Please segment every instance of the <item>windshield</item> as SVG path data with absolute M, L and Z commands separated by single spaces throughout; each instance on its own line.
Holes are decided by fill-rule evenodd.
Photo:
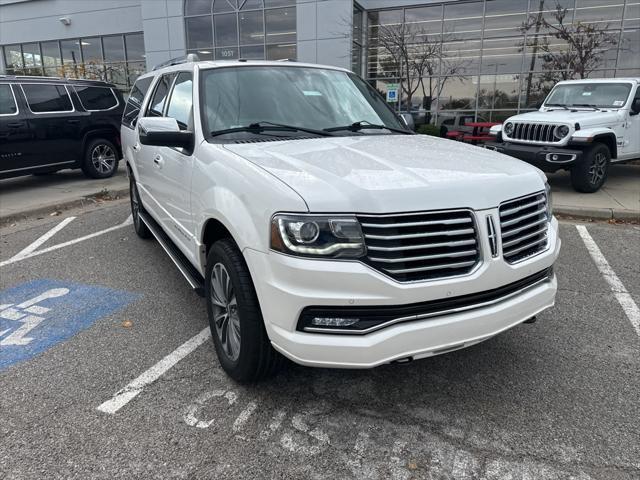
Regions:
M 382 125 L 398 129 L 406 128 L 387 105 L 378 92 L 356 75 L 340 71 L 309 67 L 281 66 L 241 66 L 201 70 L 201 89 L 204 131 L 213 132 L 266 122 L 318 130 L 351 125 L 357 122 L 365 124 L 357 133 L 347 130 L 340 134 L 392 133 L 382 129 L 367 129 L 366 124 Z M 243 135 L 236 132 L 229 135 Z
M 631 84 L 627 83 L 578 83 L 574 84 L 564 84 L 556 86 L 547 98 L 544 107 L 565 106 L 569 107 L 574 106 L 596 107 L 599 108 L 607 107 L 612 108 L 620 108 L 624 106 L 631 90 Z

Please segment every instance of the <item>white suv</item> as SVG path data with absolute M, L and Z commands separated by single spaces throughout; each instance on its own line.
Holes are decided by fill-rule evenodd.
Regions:
M 525 321 L 554 304 L 557 286 L 552 267 L 559 253 L 558 222 L 552 217 L 544 173 L 524 163 L 488 150 L 410 132 L 377 92 L 359 77 L 343 69 L 290 62 L 239 61 L 229 62 L 195 62 L 188 58 L 138 78 L 123 118 L 122 143 L 131 181 L 131 204 L 136 232 L 141 238 L 155 236 L 194 288 L 205 296 L 216 353 L 224 370 L 238 381 L 252 381 L 273 373 L 285 357 L 307 366 L 362 368 L 432 356 L 476 344 Z
M 512 116 L 501 125 L 491 128 L 494 135 L 500 134 L 503 142 L 488 147 L 526 161 L 548 172 L 565 169 L 570 171 L 573 187 L 578 191 L 588 193 L 597 191 L 605 182 L 610 162 L 624 162 L 640 158 L 640 79 L 635 78 L 579 80 L 559 82 L 549 94 L 539 111 Z

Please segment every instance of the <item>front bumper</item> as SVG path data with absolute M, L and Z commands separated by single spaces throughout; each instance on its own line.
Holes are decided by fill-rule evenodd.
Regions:
M 510 156 L 517 158 L 533 165 L 546 172 L 553 172 L 562 169 L 570 168 L 577 163 L 581 161 L 583 153 L 582 150 L 540 145 L 526 145 L 507 142 L 501 143 L 487 143 L 485 147 Z M 555 155 L 558 159 L 553 159 Z
M 520 263 L 509 265 L 499 255 L 496 259 L 487 254 L 479 267 L 470 274 L 462 277 L 412 283 L 397 282 L 360 262 L 313 260 L 291 257 L 272 252 L 266 253 L 246 248 L 244 254 L 257 291 L 267 332 L 274 348 L 297 363 L 309 366 L 341 368 L 368 368 L 398 360 L 422 358 L 469 346 L 487 339 L 528 319 L 554 304 L 557 284 L 554 276 L 496 302 L 480 305 L 476 308 L 399 322 L 363 335 L 313 333 L 297 330 L 300 315 L 307 307 L 347 308 L 396 307 L 470 295 L 506 286 L 550 268 L 556 260 L 560 246 L 557 222 L 554 218 L 549 227 L 547 250 Z M 488 237 L 482 226 L 478 229 L 482 252 L 490 251 Z

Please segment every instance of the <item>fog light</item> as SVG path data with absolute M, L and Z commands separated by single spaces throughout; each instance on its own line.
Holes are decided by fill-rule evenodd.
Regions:
M 556 154 L 554 154 L 553 156 L 552 154 L 552 159 L 553 161 L 557 161 L 559 158 L 560 157 Z
M 357 323 L 361 319 L 357 318 L 351 318 L 329 317 L 314 317 L 311 322 L 313 326 L 332 327 L 346 327 L 351 326 Z

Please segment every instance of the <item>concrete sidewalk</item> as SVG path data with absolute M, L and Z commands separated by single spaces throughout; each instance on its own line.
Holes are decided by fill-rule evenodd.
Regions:
M 605 185 L 597 192 L 589 194 L 580 193 L 573 190 L 570 180 L 569 172 L 557 172 L 553 174 L 547 174 L 553 192 L 554 213 L 573 217 L 599 219 L 605 220 L 614 219 L 628 221 L 640 221 L 640 165 L 612 165 Z
M 51 175 L 37 176 L 32 175 L 0 180 L 0 225 L 11 223 L 30 217 L 49 214 L 56 211 L 95 203 L 101 200 L 112 199 L 128 195 L 128 181 L 125 165 L 121 162 L 118 170 L 113 177 L 105 179 L 89 179 L 79 170 L 63 170 Z
M 0 225 L 15 222 L 27 217 L 48 214 L 55 211 L 95 203 L 96 199 L 105 199 L 119 197 L 128 195 L 128 181 L 123 164 L 112 178 L 101 180 L 88 179 L 78 170 L 67 170 L 51 175 L 37 177 L 29 176 L 0 180 Z M 603 220 L 614 219 L 629 221 L 640 221 L 640 165 L 613 165 L 610 170 L 609 177 L 604 187 L 598 192 L 591 194 L 583 194 L 574 191 L 571 186 L 568 171 L 548 175 L 554 197 L 554 212 L 560 215 Z

